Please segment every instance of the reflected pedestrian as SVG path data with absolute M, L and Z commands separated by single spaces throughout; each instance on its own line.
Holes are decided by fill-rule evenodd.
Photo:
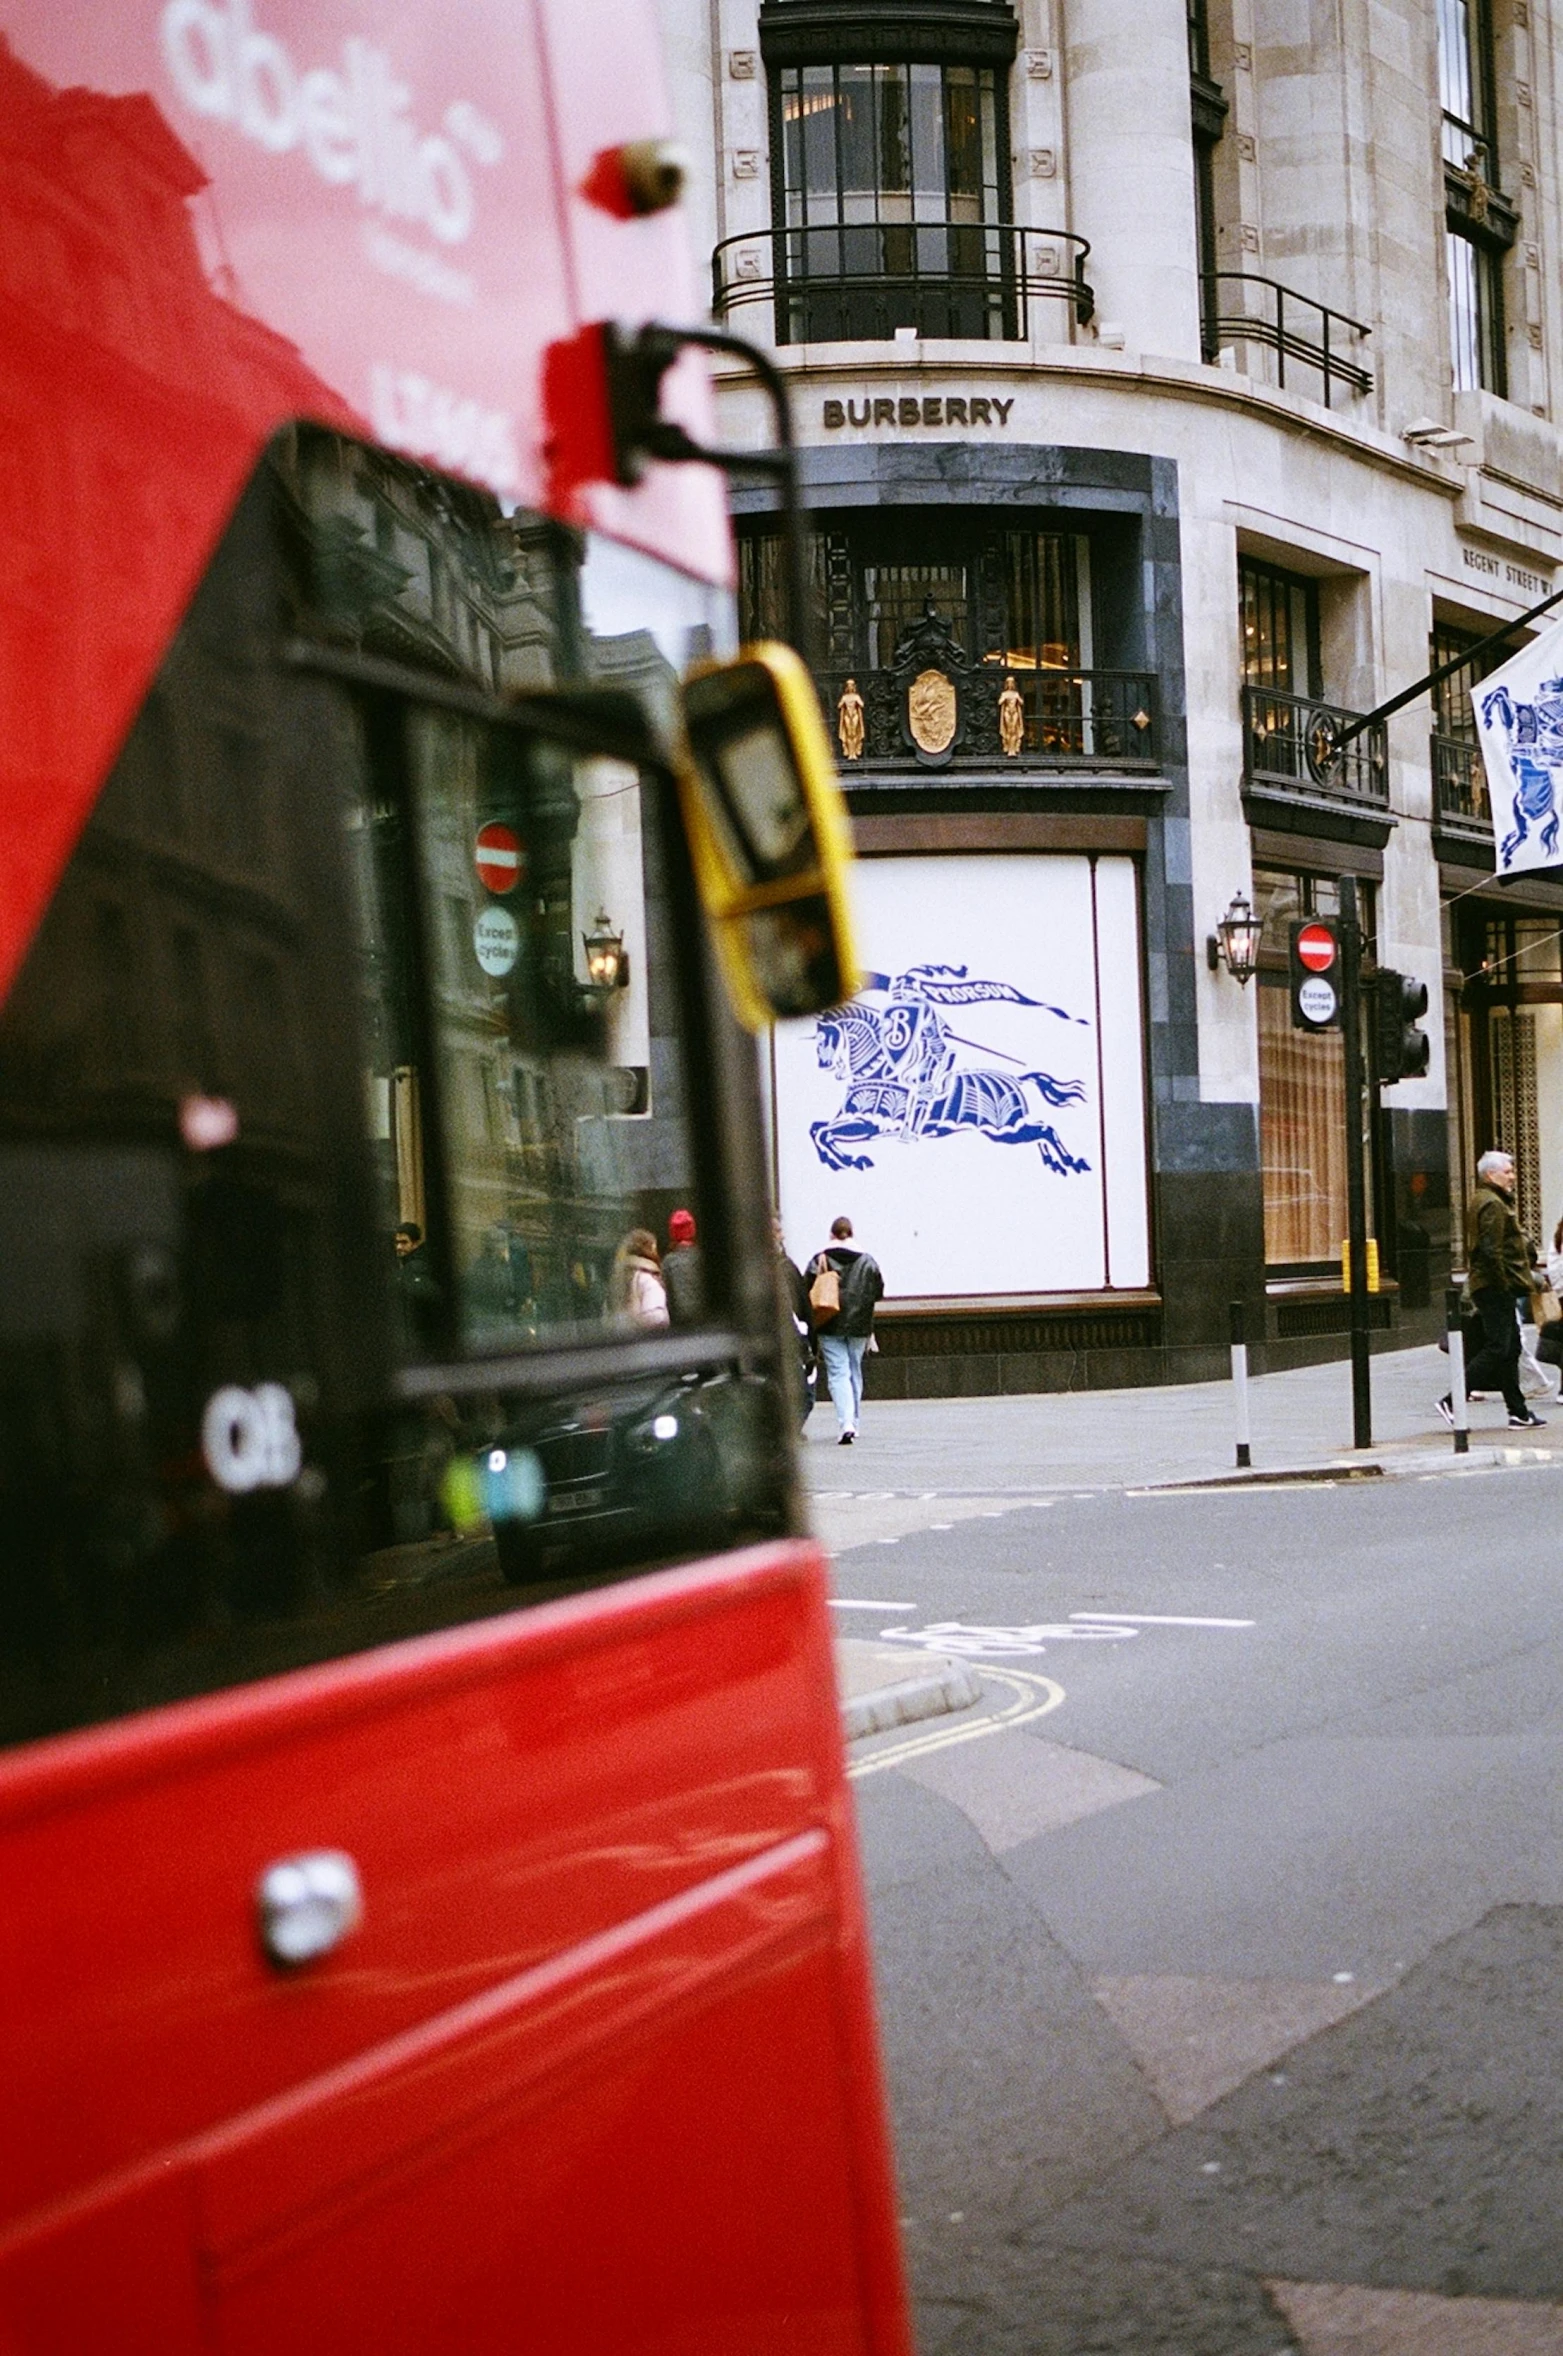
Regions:
M 639 1327 L 648 1329 L 668 1326 L 670 1320 L 668 1304 L 655 1237 L 648 1231 L 636 1228 L 624 1237 L 615 1255 L 609 1290 L 611 1312 Z
M 687 1208 L 677 1208 L 668 1220 L 668 1248 L 662 1260 L 661 1271 L 671 1322 L 678 1327 L 698 1325 L 704 1312 L 703 1270 L 695 1217 Z

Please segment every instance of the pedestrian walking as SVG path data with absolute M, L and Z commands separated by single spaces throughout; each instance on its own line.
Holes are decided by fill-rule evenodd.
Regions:
M 854 1247 L 852 1220 L 842 1215 L 832 1222 L 831 1243 L 812 1260 L 806 1273 L 818 1344 L 838 1424 L 838 1445 L 854 1444 L 861 1415 L 863 1357 L 872 1343 L 875 1308 L 884 1291 L 882 1273 L 871 1255 Z
M 662 1259 L 661 1271 L 671 1323 L 676 1326 L 698 1325 L 704 1312 L 703 1271 L 695 1217 L 687 1208 L 677 1208 L 668 1220 L 668 1248 Z
M 1477 1165 L 1478 1183 L 1471 1196 L 1466 1219 L 1467 1289 L 1481 1327 L 1478 1345 L 1466 1369 L 1466 1392 L 1500 1389 L 1512 1428 L 1541 1429 L 1545 1420 L 1534 1413 L 1520 1389 L 1520 1311 L 1531 1290 L 1531 1251 L 1514 1208 L 1516 1174 L 1512 1157 L 1494 1149 L 1482 1155 Z M 1448 1393 L 1436 1404 L 1446 1423 L 1453 1423 L 1452 1397 Z
M 642 1328 L 666 1327 L 670 1322 L 668 1303 L 655 1237 L 647 1230 L 636 1229 L 625 1235 L 615 1255 L 609 1290 L 609 1306 L 613 1312 Z
M 781 1218 L 773 1216 L 773 1236 L 778 1258 L 783 1307 L 794 1336 L 797 1350 L 799 1430 L 803 1429 L 816 1402 L 818 1366 L 814 1313 L 805 1276 L 787 1253 Z

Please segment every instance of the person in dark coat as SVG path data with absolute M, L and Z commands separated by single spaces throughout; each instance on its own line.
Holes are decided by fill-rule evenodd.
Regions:
M 818 1344 L 838 1422 L 838 1445 L 854 1444 L 861 1416 L 862 1362 L 872 1336 L 875 1308 L 884 1291 L 882 1275 L 873 1257 L 852 1245 L 853 1223 L 843 1215 L 832 1221 L 830 1244 L 812 1260 L 806 1273 L 814 1309 Z M 830 1315 L 819 1306 L 816 1282 L 826 1270 L 834 1271 L 839 1283 L 839 1307 Z
M 782 1223 L 779 1216 L 773 1218 L 773 1234 L 778 1257 L 782 1299 L 796 1342 L 799 1373 L 799 1429 L 805 1425 L 816 1401 L 818 1365 L 814 1315 L 805 1277 L 786 1252 Z
M 686 1207 L 673 1210 L 668 1223 L 668 1247 L 660 1266 L 672 1325 L 691 1326 L 700 1323 L 705 1307 L 702 1264 L 695 1217 Z
M 1511 1156 L 1496 1150 L 1484 1153 L 1478 1164 L 1478 1183 L 1469 1201 L 1466 1224 L 1467 1288 L 1480 1320 L 1481 1340 L 1465 1370 L 1467 1392 L 1500 1389 L 1506 1406 L 1510 1428 L 1540 1428 L 1544 1423 L 1522 1395 L 1519 1379 L 1520 1349 L 1519 1306 L 1530 1292 L 1532 1252 L 1514 1208 L 1515 1168 Z M 1447 1423 L 1453 1421 L 1452 1397 L 1447 1393 L 1436 1405 Z

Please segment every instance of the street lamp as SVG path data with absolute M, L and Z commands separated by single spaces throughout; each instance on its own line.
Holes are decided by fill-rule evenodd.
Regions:
M 600 909 L 592 931 L 582 936 L 589 987 L 606 995 L 629 984 L 628 961 L 621 933 L 614 930 L 606 912 Z
M 1207 937 L 1207 964 L 1213 973 L 1223 964 L 1239 985 L 1245 986 L 1252 978 L 1257 968 L 1263 920 L 1255 914 L 1247 898 L 1240 893 L 1234 896 L 1215 932 Z

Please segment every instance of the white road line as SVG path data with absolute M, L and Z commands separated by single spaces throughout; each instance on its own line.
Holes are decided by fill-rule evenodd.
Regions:
M 1097 1612 L 1073 1612 L 1069 1617 L 1076 1621 L 1138 1626 L 1176 1626 L 1237 1629 L 1254 1627 L 1256 1623 L 1250 1619 Z
M 1017 1698 L 1012 1703 L 973 1724 L 948 1729 L 895 1744 L 847 1766 L 847 1775 L 852 1779 L 897 1766 L 910 1759 L 1002 1731 L 1045 1716 L 1060 1706 L 1066 1697 L 1064 1689 L 1050 1678 L 1006 1667 L 1000 1668 L 984 1663 L 981 1673 L 985 1681 L 989 1679 L 1008 1685 Z
M 828 1599 L 832 1608 L 843 1610 L 864 1610 L 877 1612 L 888 1611 L 894 1612 L 909 1611 L 917 1607 L 911 1603 L 875 1601 L 871 1599 L 841 1598 L 833 1597 Z

